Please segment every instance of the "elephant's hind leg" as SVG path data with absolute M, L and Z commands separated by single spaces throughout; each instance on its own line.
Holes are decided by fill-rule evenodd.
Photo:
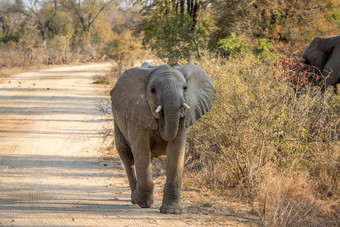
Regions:
M 135 167 L 134 162 L 134 158 L 131 149 L 127 144 L 124 137 L 121 132 L 116 122 L 114 122 L 115 143 L 118 153 L 125 167 L 131 191 L 131 201 L 133 204 L 137 204 L 133 197 L 133 195 L 136 189 L 136 184 L 137 184 Z

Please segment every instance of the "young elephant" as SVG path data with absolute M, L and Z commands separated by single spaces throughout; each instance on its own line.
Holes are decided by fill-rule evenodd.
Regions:
M 145 62 L 142 66 L 126 70 L 118 80 L 111 92 L 112 110 L 114 117 L 115 142 L 118 152 L 126 170 L 131 190 L 131 203 L 137 203 L 140 207 L 147 208 L 153 204 L 153 192 L 154 184 L 152 179 L 151 160 L 155 157 L 166 154 L 167 162 L 167 176 L 162 205 L 160 209 L 160 213 L 169 213 L 178 214 L 182 212 L 180 201 L 181 182 L 184 165 L 184 160 L 186 136 L 186 128 L 192 125 L 201 117 L 212 108 L 215 92 L 213 82 L 201 68 L 192 64 L 188 64 L 182 67 L 154 66 Z

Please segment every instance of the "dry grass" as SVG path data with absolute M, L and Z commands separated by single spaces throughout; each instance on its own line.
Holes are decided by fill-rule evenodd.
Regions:
M 41 46 L 33 48 L 0 48 L 1 53 L 0 60 L 0 69 L 2 68 L 25 67 L 43 65 L 53 65 L 75 63 L 80 63 L 100 60 L 101 56 L 99 47 L 84 46 L 82 49 L 72 50 L 69 48 L 61 48 L 45 46 Z
M 284 175 L 268 165 L 267 167 L 262 168 L 261 179 L 258 189 L 258 192 L 255 201 L 260 216 L 262 221 L 265 226 L 295 226 L 300 225 L 309 226 L 316 223 L 316 215 L 318 206 L 317 205 L 315 196 L 313 194 L 312 185 L 305 176 Z
M 101 74 L 96 74 L 94 77 L 94 83 L 97 84 L 114 85 L 117 79 L 112 72 L 107 72 L 109 73 Z
M 197 62 L 214 80 L 217 92 L 216 102 L 211 112 L 190 130 L 188 136 L 188 151 L 186 159 L 186 169 L 191 175 L 190 179 L 196 179 L 191 184 L 200 187 L 205 187 L 222 195 L 228 195 L 232 194 L 255 204 L 265 226 L 276 226 L 299 225 L 307 220 L 313 221 L 307 223 L 335 223 L 334 220 L 340 221 L 335 215 L 340 205 L 328 206 L 339 199 L 340 179 L 339 137 L 340 133 L 340 98 L 330 90 L 322 94 L 319 88 L 306 86 L 304 95 L 297 97 L 293 89 L 283 82 L 279 83 L 275 78 L 278 72 L 273 63 L 264 63 L 251 57 L 244 57 L 227 61 L 207 58 Z M 322 207 L 333 207 L 327 209 Z

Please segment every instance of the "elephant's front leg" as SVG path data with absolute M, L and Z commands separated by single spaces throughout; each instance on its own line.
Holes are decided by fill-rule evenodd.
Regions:
M 151 158 L 150 142 L 149 137 L 147 139 L 146 137 L 142 138 L 136 138 L 134 143 L 132 146 L 132 152 L 133 154 L 137 177 L 137 186 L 134 192 L 133 197 L 134 201 L 142 208 L 150 208 L 153 203 L 153 194 L 154 184 L 152 179 Z
M 184 164 L 185 149 L 186 135 L 186 131 L 184 127 L 180 127 L 177 137 L 172 141 L 168 143 L 166 152 L 167 162 L 167 175 L 166 184 L 164 190 L 162 206 L 160 208 L 160 213 L 167 213 L 178 214 L 182 213 L 182 207 L 180 202 L 181 198 L 181 186 Z
M 124 137 L 121 132 L 115 120 L 114 123 L 115 143 L 119 155 L 125 167 L 131 191 L 131 201 L 134 205 L 136 203 L 133 198 L 133 194 L 136 189 L 136 177 L 134 161 L 133 154 L 132 155 L 131 149 L 127 144 Z

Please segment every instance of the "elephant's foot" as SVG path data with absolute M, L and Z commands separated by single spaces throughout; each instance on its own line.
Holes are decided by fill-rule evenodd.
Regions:
M 133 194 L 135 193 L 131 193 L 131 203 L 133 204 L 137 204 L 136 199 L 135 201 Z
M 131 201 L 133 204 L 137 204 L 142 208 L 150 208 L 152 206 L 153 202 L 153 192 L 149 193 L 141 193 L 140 191 L 136 190 L 135 191 L 133 194 Z
M 162 204 L 162 206 L 160 208 L 160 212 L 162 213 L 177 214 L 181 214 L 183 210 L 181 204 L 179 203 L 175 203 L 173 204 Z

